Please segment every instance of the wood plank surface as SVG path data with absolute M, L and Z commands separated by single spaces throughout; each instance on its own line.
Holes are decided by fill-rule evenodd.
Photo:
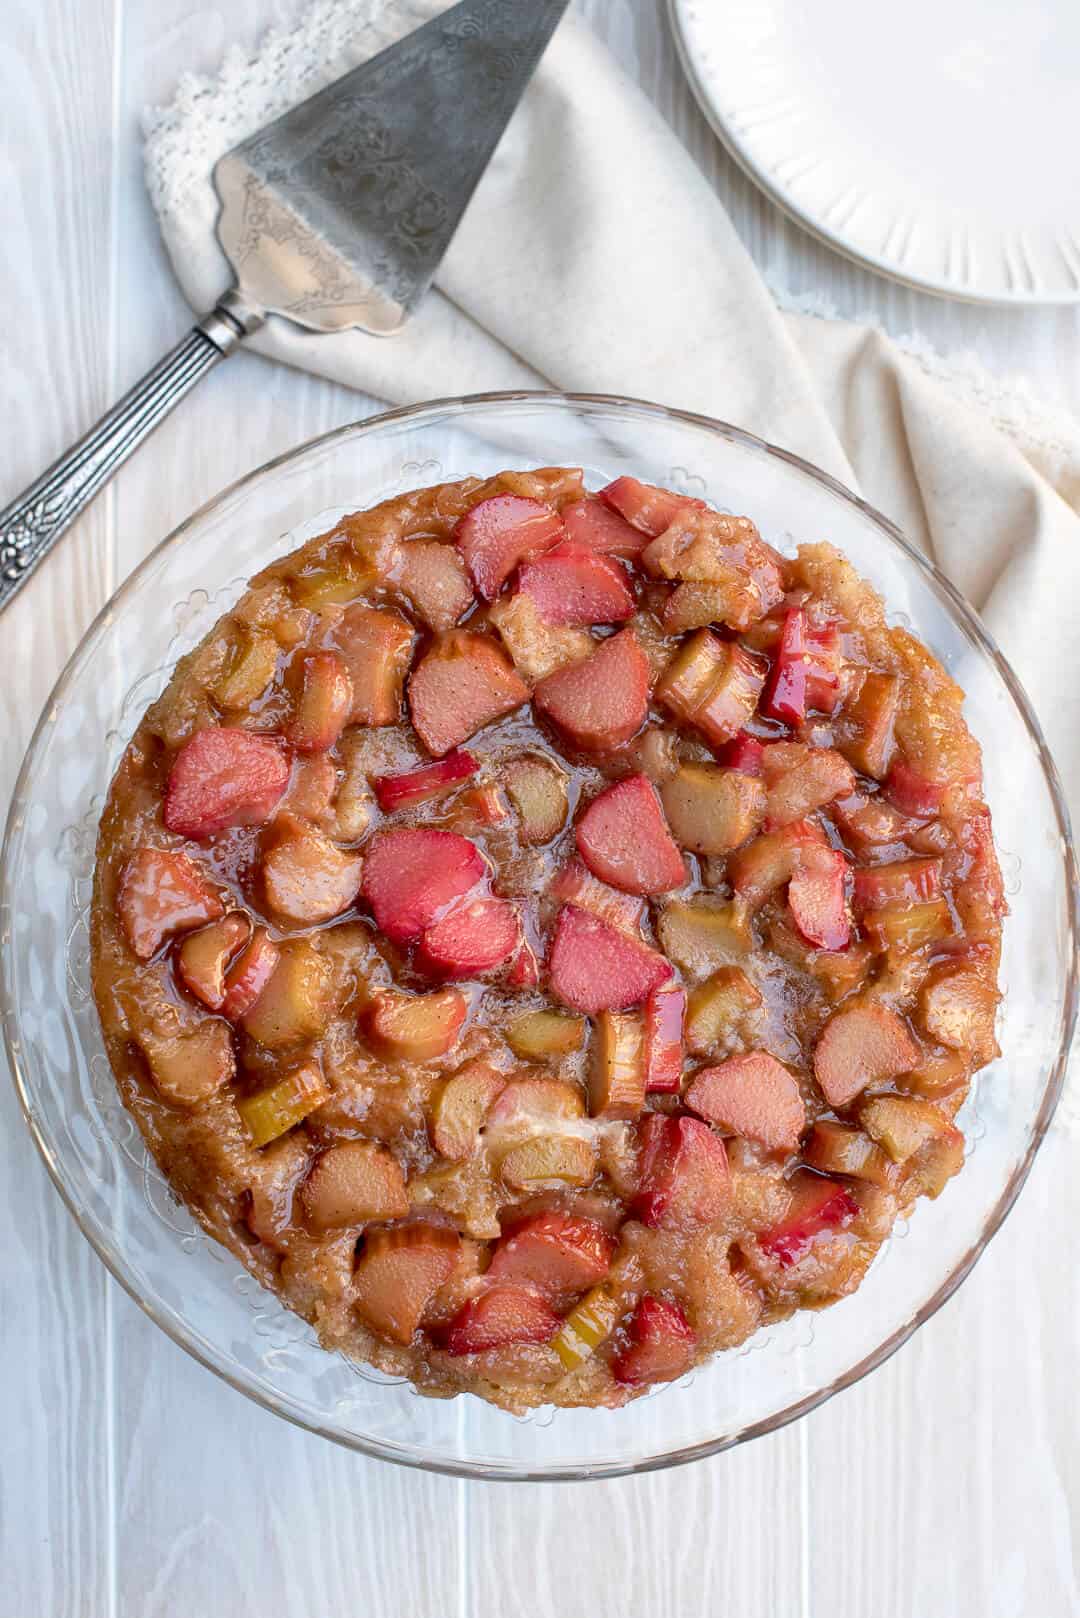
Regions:
M 107 1278 L 46 1181 L 7 1086 L 0 1087 L 3 1333 L 0 1337 L 0 1618 L 346 1618 L 713 1618 L 1062 1618 L 1079 1612 L 1080 1439 L 1075 1386 L 1080 1350 L 1080 1284 L 1070 1239 L 1080 1220 L 1076 1143 L 1049 1144 L 1017 1210 L 963 1291 L 886 1367 L 797 1426 L 701 1465 L 602 1484 L 510 1487 L 427 1477 L 361 1459 L 290 1427 L 238 1397 L 169 1342 Z M 300 10 L 280 0 L 10 0 L 0 30 L 0 208 L 6 226 L 0 258 L 5 314 L 0 380 L 5 411 L 4 491 L 12 494 L 186 329 L 190 317 L 173 283 L 141 181 L 138 122 L 143 105 L 166 99 L 181 71 L 211 69 L 228 43 L 253 46 L 264 27 Z M 84 518 L 0 623 L 7 670 L 1 685 L 0 806 L 6 806 L 21 754 L 54 678 L 113 585 L 198 502 L 280 449 L 374 408 L 356 395 L 241 354 L 217 371 Z M 1080 408 L 1080 311 L 991 311 L 929 299 L 844 263 L 779 216 L 725 157 L 682 83 L 660 0 L 586 0 L 577 7 L 656 102 L 724 199 L 752 253 L 772 279 L 950 351 L 969 349 L 1001 373 L 1024 372 L 1040 395 Z

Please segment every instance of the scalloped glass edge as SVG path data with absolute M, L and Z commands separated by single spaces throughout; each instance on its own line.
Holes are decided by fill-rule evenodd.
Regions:
M 886 517 L 830 475 L 800 457 L 739 428 L 703 415 L 621 396 L 524 390 L 455 396 L 387 411 L 310 439 L 235 480 L 190 515 L 149 553 L 95 617 L 58 679 L 36 725 L 16 781 L 0 853 L 0 1023 L 20 1109 L 57 1191 L 94 1251 L 131 1298 L 175 1342 L 239 1392 L 293 1424 L 372 1457 L 451 1476 L 504 1481 L 563 1481 L 613 1477 L 666 1468 L 705 1458 L 794 1421 L 883 1364 L 949 1299 L 972 1269 L 1016 1201 L 1061 1096 L 1076 1021 L 1080 975 L 1080 889 L 1068 811 L 1061 784 L 1039 724 L 1019 680 L 976 615 L 949 580 Z M 419 427 L 453 413 L 520 404 L 603 410 L 693 426 L 784 463 L 856 509 L 939 590 L 967 634 L 1001 679 L 1035 748 L 1056 818 L 1063 870 L 1069 964 L 1057 1056 L 1048 1075 L 1026 1148 L 985 1220 L 980 1235 L 925 1302 L 874 1349 L 833 1380 L 773 1414 L 717 1438 L 637 1460 L 584 1463 L 533 1470 L 516 1464 L 476 1463 L 404 1453 L 392 1444 L 335 1430 L 291 1407 L 287 1400 L 247 1384 L 216 1361 L 214 1349 L 199 1334 L 145 1296 L 71 1192 L 35 1107 L 21 1058 L 9 961 L 15 900 L 10 886 L 16 837 L 29 802 L 27 788 L 37 748 L 91 650 L 107 632 L 118 608 L 169 548 L 181 543 L 187 531 L 269 472 L 286 466 L 308 453 L 400 422 Z M 135 688 L 151 675 L 145 670 Z

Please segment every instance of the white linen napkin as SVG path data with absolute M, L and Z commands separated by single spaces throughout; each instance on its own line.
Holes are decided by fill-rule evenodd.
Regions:
M 1080 426 L 1060 422 L 1056 441 L 1002 430 L 1010 425 L 977 406 L 971 389 L 867 327 L 778 310 L 717 198 L 667 125 L 586 28 L 568 17 L 561 25 L 462 222 L 429 298 L 405 332 L 389 341 L 353 333 L 311 335 L 273 317 L 250 342 L 263 353 L 397 403 L 490 389 L 544 386 L 635 395 L 712 414 L 798 452 L 858 489 L 928 551 L 982 614 L 1025 684 L 1044 725 L 1075 810 L 1080 810 L 1080 640 L 1074 625 L 1080 593 Z M 233 51 L 215 81 L 187 79 L 170 106 L 147 116 L 146 164 L 149 186 L 176 274 L 195 310 L 209 309 L 232 278 L 213 232 L 218 206 L 209 175 L 218 156 L 273 117 L 445 7 L 445 0 L 317 0 L 293 31 L 268 36 L 253 59 Z

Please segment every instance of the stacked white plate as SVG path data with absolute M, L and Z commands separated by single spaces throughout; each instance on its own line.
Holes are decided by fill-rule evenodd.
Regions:
M 900 7 L 841 0 L 670 0 L 674 33 L 692 86 L 709 120 L 738 162 L 776 203 L 830 246 L 884 273 L 920 288 L 961 298 L 1015 304 L 1080 302 L 1080 140 L 1077 130 L 1080 83 L 1080 3 L 1076 0 L 908 0 Z

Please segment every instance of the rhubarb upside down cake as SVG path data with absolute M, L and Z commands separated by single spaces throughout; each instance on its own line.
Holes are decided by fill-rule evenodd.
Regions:
M 208 1231 L 314 1327 L 322 1344 L 444 1397 L 466 1390 L 506 1407 L 619 1405 L 799 1309 L 825 1306 L 855 1291 L 896 1220 L 963 1168 L 964 1138 L 954 1121 L 976 1071 L 994 1057 L 1003 899 L 976 743 L 963 721 L 961 692 L 917 637 L 887 623 L 880 598 L 818 535 L 787 560 L 763 541 L 752 519 L 625 476 L 591 494 L 577 469 L 540 469 L 425 487 L 349 517 L 258 575 L 146 712 L 114 778 L 101 823 L 93 911 L 94 993 L 119 1090 L 170 1185 Z

